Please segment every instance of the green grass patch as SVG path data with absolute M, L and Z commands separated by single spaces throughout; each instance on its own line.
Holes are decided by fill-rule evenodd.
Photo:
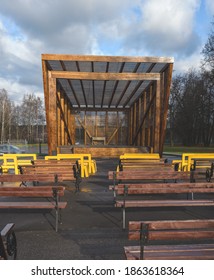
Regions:
M 166 153 L 178 154 L 187 153 L 214 153 L 214 147 L 198 147 L 200 146 L 193 147 L 177 146 L 164 146 L 163 152 Z

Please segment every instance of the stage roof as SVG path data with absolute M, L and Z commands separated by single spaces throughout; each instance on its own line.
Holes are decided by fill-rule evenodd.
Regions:
M 65 93 L 69 100 L 72 108 L 80 110 L 125 110 L 130 108 L 142 95 L 150 86 L 153 81 L 159 80 L 164 71 L 168 68 L 169 64 L 173 64 L 174 60 L 172 57 L 140 57 L 118 56 L 75 55 L 42 54 L 43 75 L 44 83 L 44 91 L 49 90 L 45 87 L 47 77 L 56 78 L 60 90 Z

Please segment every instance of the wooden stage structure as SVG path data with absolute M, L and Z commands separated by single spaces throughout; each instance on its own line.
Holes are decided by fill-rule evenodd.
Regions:
M 42 65 L 48 139 L 49 154 L 55 154 L 58 146 L 64 146 L 80 144 L 88 146 L 93 145 L 105 145 L 106 147 L 123 146 L 130 146 L 147 147 L 156 153 L 162 154 L 166 127 L 168 107 L 173 66 L 174 59 L 170 57 L 140 57 L 118 56 L 73 55 L 42 54 Z

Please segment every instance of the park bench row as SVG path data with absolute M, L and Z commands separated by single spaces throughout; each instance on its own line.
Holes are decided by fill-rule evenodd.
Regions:
M 122 171 L 118 172 L 114 171 L 110 171 L 108 175 L 110 180 L 113 180 L 113 185 L 109 185 L 109 189 L 114 191 L 114 195 L 115 207 L 122 209 L 122 225 L 124 230 L 126 226 L 126 208 L 163 207 L 172 207 L 203 206 L 214 206 L 214 200 L 211 198 L 207 199 L 195 199 L 194 194 L 214 194 L 214 184 L 206 181 L 205 176 L 203 177 L 203 181 L 197 182 L 196 178 L 200 177 L 200 173 L 195 171 L 187 172 L 180 172 L 171 170 L 166 172 L 153 170 L 148 171 L 132 171 Z M 169 195 L 173 195 L 173 199 L 169 199 Z M 162 197 L 166 194 L 166 198 Z M 174 197 L 176 194 L 176 200 Z M 132 196 L 134 196 L 134 200 Z
M 34 186 L 38 183 L 52 183 L 56 184 L 61 183 L 65 181 L 71 181 L 75 182 L 76 190 L 78 191 L 80 186 L 81 178 L 80 174 L 80 170 L 78 162 L 73 162 L 69 160 L 57 161 L 40 160 L 36 160 L 30 165 L 25 165 L 19 166 L 20 173 L 18 174 L 5 173 L 0 175 L 0 183 L 9 182 L 20 182 L 20 186 L 27 186 L 32 181 Z
M 170 169 L 173 168 L 171 164 L 167 164 L 167 159 L 161 159 L 159 154 L 139 153 L 134 154 L 132 153 L 127 153 L 122 155 L 121 155 L 119 159 L 119 163 L 117 167 L 117 171 L 120 171 L 132 169 L 138 169 L 155 167 L 158 169 L 164 168 L 166 167 Z
M 10 171 L 8 170 L 13 170 L 15 174 L 19 174 L 19 170 L 18 166 L 21 165 L 30 165 L 32 164 L 32 160 L 36 160 L 37 159 L 37 155 L 35 154 L 5 154 L 1 156 L 0 157 L 1 164 L 0 169 L 0 171 L 3 175 L 3 173 L 7 173 Z
M 0 205 L 0 209 L 32 209 L 55 210 L 55 227 L 56 233 L 58 230 L 58 226 L 61 221 L 61 209 L 65 209 L 68 203 L 60 200 L 64 195 L 65 187 L 61 186 L 34 186 L 32 187 L 0 187 L 0 198 L 1 196 Z M 19 198 L 27 198 L 24 200 Z
M 97 169 L 96 165 L 96 161 L 91 159 L 91 154 L 58 154 L 55 156 L 47 156 L 45 157 L 45 161 L 50 162 L 50 160 L 57 161 L 69 160 L 75 164 L 78 162 L 78 164 L 80 171 L 80 175 L 83 179 L 83 177 L 87 177 L 92 174 L 96 173 Z M 2 156 L 0 156 L 1 166 L 1 173 L 6 173 L 10 170 L 13 170 L 15 174 L 19 174 L 19 166 L 31 166 L 34 162 L 38 162 L 41 160 L 38 160 L 36 154 L 5 154 Z
M 126 229 L 126 208 L 169 207 L 209 206 L 214 206 L 214 201 L 213 197 L 214 189 L 214 184 L 210 182 L 213 175 L 213 165 L 210 161 L 208 165 L 203 162 L 205 168 L 199 169 L 195 167 L 188 171 L 176 171 L 180 168 L 173 168 L 167 163 L 158 159 L 151 158 L 143 159 L 138 155 L 136 160 L 133 155 L 121 157 L 117 171 L 109 171 L 108 178 L 113 181 L 113 185 L 109 185 L 109 189 L 114 191 L 114 197 L 115 207 L 122 208 L 122 228 Z M 129 222 L 129 240 L 138 240 L 138 246 L 124 246 L 125 257 L 130 260 L 149 259 L 158 259 L 162 260 L 171 259 L 214 259 L 214 220 L 192 220 L 176 221 L 133 221 Z M 206 197 L 202 199 L 201 195 Z
M 137 240 L 139 243 L 135 246 L 125 246 L 124 249 L 126 259 L 131 260 L 137 260 L 141 259 L 148 260 L 214 260 L 214 220 L 186 220 L 180 221 L 174 220 L 168 221 L 162 220 L 164 221 L 130 221 L 128 235 L 129 240 Z
M 80 184 L 81 181 L 80 168 L 78 161 L 64 160 L 35 160 L 37 161 L 33 161 L 33 164 L 29 166 L 19 166 L 20 172 L 20 174 L 26 175 L 33 176 L 32 179 L 36 176 L 41 177 L 37 180 L 38 182 L 40 178 L 44 181 L 46 176 L 46 178 L 48 182 L 50 176 L 54 176 L 55 183 L 56 182 L 71 181 L 75 182 L 76 189 L 78 192 Z
M 207 170 L 205 169 L 210 168 L 211 165 L 214 161 L 214 154 L 212 153 L 183 153 L 181 157 L 181 160 L 173 160 L 172 163 L 178 171 L 179 170 L 185 171 L 196 170 Z

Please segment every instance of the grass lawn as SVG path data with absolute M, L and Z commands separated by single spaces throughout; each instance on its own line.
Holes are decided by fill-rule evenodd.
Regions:
M 214 147 L 193 147 L 177 146 L 173 146 L 173 147 L 166 145 L 168 146 L 164 146 L 163 152 L 166 153 L 180 154 L 185 153 L 214 153 Z

